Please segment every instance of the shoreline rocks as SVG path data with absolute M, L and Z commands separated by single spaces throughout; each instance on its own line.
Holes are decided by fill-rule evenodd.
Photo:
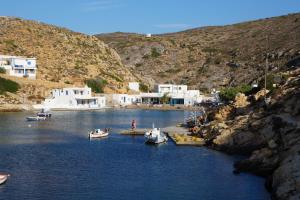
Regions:
M 211 115 L 210 125 L 201 129 L 200 131 L 208 147 L 231 154 L 242 154 L 249 155 L 249 157 L 234 164 L 235 169 L 233 173 L 237 174 L 241 172 L 249 172 L 266 178 L 266 187 L 271 193 L 271 198 L 277 200 L 296 199 L 300 199 L 300 77 L 300 70 L 296 70 L 291 72 L 286 84 L 283 85 L 272 95 L 270 104 L 266 105 L 263 101 L 262 95 L 265 91 L 260 91 L 256 94 L 253 102 L 249 103 L 244 95 L 239 95 L 233 104 L 224 106 L 220 108 Z M 245 110 L 242 112 L 238 111 L 241 109 Z

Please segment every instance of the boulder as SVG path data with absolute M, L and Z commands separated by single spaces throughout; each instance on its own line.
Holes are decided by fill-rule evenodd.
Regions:
M 254 95 L 254 97 L 255 101 L 262 100 L 266 94 L 267 94 L 271 91 L 263 89 L 259 91 Z
M 268 148 L 262 148 L 262 149 L 254 151 L 250 157 L 250 158 L 236 162 L 234 166 L 238 172 L 239 171 L 251 172 L 258 175 L 267 177 L 268 176 L 272 173 L 279 163 L 279 157 L 275 155 L 273 151 Z
M 229 105 L 221 107 L 215 114 L 214 117 L 215 120 L 220 121 L 222 122 L 231 118 L 233 114 L 234 110 L 234 108 L 232 106 Z
M 248 100 L 246 95 L 242 93 L 238 93 L 235 98 L 234 105 L 235 108 L 243 108 L 249 105 L 250 103 Z

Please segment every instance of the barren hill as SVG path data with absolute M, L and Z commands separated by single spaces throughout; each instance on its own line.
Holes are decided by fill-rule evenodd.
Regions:
M 118 54 L 101 41 L 95 37 L 78 33 L 62 28 L 38 22 L 8 17 L 0 17 L 0 54 L 25 56 L 36 57 L 38 64 L 38 74 L 37 79 L 41 81 L 46 81 L 82 85 L 85 79 L 93 78 L 97 77 L 106 80 L 108 84 L 106 89 L 111 91 L 126 90 L 126 82 L 130 80 L 134 79 L 132 75 L 128 69 L 124 67 Z
M 260 79 L 264 73 L 266 53 L 268 52 L 270 60 L 270 65 L 269 70 L 274 73 L 299 64 L 300 56 L 300 14 L 291 14 L 289 15 L 248 22 L 225 26 L 207 27 L 199 28 L 176 33 L 157 35 L 153 35 L 150 39 L 143 35 L 128 33 L 121 33 L 103 34 L 95 35 L 117 51 L 121 57 L 124 64 L 147 83 L 151 85 L 155 82 L 171 82 L 187 84 L 206 91 L 215 87 L 217 88 L 229 86 L 234 86 L 243 83 L 249 84 Z M 269 45 L 267 51 L 267 35 L 269 39 Z

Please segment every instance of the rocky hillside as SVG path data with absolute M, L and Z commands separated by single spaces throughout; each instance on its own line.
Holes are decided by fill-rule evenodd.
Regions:
M 38 71 L 37 82 L 41 81 L 45 81 L 75 85 L 83 85 L 85 79 L 96 78 L 101 78 L 107 82 L 106 91 L 115 91 L 126 90 L 127 82 L 134 79 L 132 75 L 128 69 L 124 67 L 118 54 L 101 41 L 95 37 L 74 32 L 67 29 L 45 24 L 38 22 L 25 20 L 17 18 L 5 17 L 0 17 L 0 54 L 36 57 L 38 65 Z
M 256 80 L 259 80 L 264 72 L 267 43 L 266 35 L 268 35 L 269 45 L 268 50 L 270 61 L 269 71 L 274 72 L 278 72 L 299 63 L 300 51 L 300 14 L 293 14 L 284 16 L 243 23 L 225 26 L 199 28 L 171 34 L 157 35 L 148 38 L 143 35 L 123 33 L 101 34 L 96 36 L 115 49 L 120 55 L 124 64 L 146 82 L 152 84 L 155 82 L 171 82 L 187 84 L 206 92 L 213 87 L 219 88 L 229 86 L 234 86 L 243 83 L 251 83 Z
M 280 200 L 293 199 L 300 199 L 300 86 L 300 68 L 292 70 L 283 73 L 287 78 L 284 84 L 268 95 L 270 101 L 266 105 L 263 97 L 265 92 L 261 91 L 252 96 L 247 96 L 240 94 L 237 96 L 234 103 L 220 108 L 209 116 L 210 120 L 210 124 L 199 131 L 199 135 L 206 140 L 207 145 L 215 149 L 237 154 L 249 154 L 250 158 L 237 162 L 235 165 L 237 174 L 241 171 L 251 172 L 266 177 L 266 185 L 272 195 L 272 199 Z

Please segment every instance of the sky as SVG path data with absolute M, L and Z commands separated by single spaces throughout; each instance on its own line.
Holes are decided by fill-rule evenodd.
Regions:
M 264 18 L 283 15 L 300 12 L 300 0 L 0 0 L 0 16 L 11 16 L 40 21 L 46 23 L 68 28 L 74 31 L 89 34 L 93 34 L 115 32 L 119 31 L 123 32 L 150 33 L 154 34 L 181 31 L 187 29 L 205 26 L 224 25 Z

